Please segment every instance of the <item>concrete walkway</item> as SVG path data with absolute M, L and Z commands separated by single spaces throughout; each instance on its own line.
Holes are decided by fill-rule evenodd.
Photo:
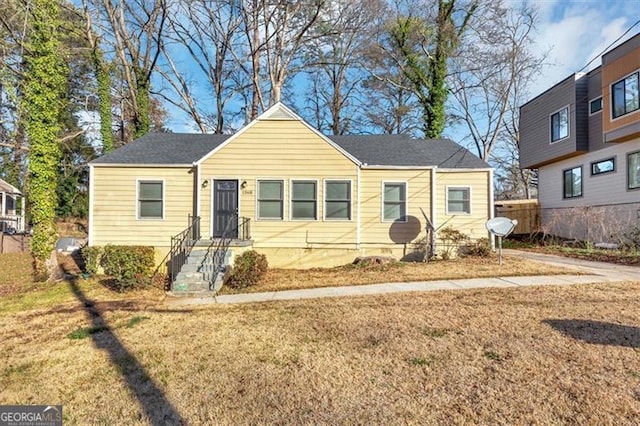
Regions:
M 383 294 L 422 291 L 470 289 L 477 288 L 516 287 L 542 285 L 562 285 L 625 281 L 640 281 L 640 267 L 632 267 L 599 262 L 593 262 L 550 255 L 511 250 L 504 250 L 504 255 L 521 257 L 534 261 L 578 269 L 583 275 L 563 275 L 487 278 L 374 284 L 368 285 L 329 287 L 295 290 L 227 295 L 220 295 L 213 297 L 174 298 L 167 302 L 172 305 L 204 305 L 218 303 L 229 304 L 336 297 Z

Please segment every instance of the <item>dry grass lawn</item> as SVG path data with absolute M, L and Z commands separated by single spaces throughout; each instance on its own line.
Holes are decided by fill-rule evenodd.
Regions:
M 24 294 L 0 298 L 0 404 L 63 404 L 65 424 L 347 424 L 637 424 L 640 414 L 640 282 L 594 285 L 451 291 L 230 306 L 221 305 L 195 310 L 172 310 L 139 294 L 124 300 L 89 281 L 78 284 L 60 283 L 40 292 L 41 299 L 50 300 L 49 306 L 16 310 L 15 301 Z
M 417 263 L 397 262 L 392 264 L 364 266 L 351 264 L 333 268 L 291 269 L 270 269 L 257 286 L 236 290 L 227 286 L 222 288 L 222 293 L 276 291 L 283 290 L 335 286 L 358 285 L 391 282 L 403 282 L 474 278 L 485 278 L 507 276 L 547 275 L 564 274 L 578 274 L 577 270 L 547 265 L 515 257 L 505 257 L 501 267 L 496 256 L 489 257 L 468 257 L 446 261 L 434 261 L 426 263 Z

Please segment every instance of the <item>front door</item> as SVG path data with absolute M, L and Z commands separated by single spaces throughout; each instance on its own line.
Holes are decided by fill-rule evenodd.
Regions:
M 237 238 L 238 197 L 238 180 L 214 180 L 213 191 L 213 238 L 222 237 L 226 228 L 231 233 L 227 236 L 231 238 Z M 229 223 L 229 228 L 226 227 Z

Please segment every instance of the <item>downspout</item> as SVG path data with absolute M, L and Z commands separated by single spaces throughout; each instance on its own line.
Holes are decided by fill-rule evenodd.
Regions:
M 437 166 L 434 166 L 431 170 L 431 220 L 433 229 L 431 233 L 431 241 L 432 255 L 436 256 L 437 252 L 436 242 L 437 240 L 436 236 L 438 227 L 437 224 L 437 205 L 436 186 Z
M 93 223 L 94 201 L 94 179 L 95 175 L 94 170 L 94 166 L 89 164 L 89 201 L 88 224 L 88 245 L 91 246 L 93 245 Z M 24 209 L 23 212 L 24 215 Z
M 193 166 L 195 169 L 195 199 L 196 197 L 195 204 L 195 215 L 200 217 L 201 211 L 200 189 L 201 181 L 200 168 L 196 162 L 192 162 Z
M 361 166 L 357 166 L 357 202 L 356 206 L 357 206 L 356 229 L 356 249 L 359 250 L 361 245 Z
M 494 216 L 495 209 L 494 202 L 494 194 L 493 173 L 493 169 L 489 169 L 488 176 L 489 177 L 488 182 L 488 186 L 489 201 L 488 199 L 489 210 L 488 215 L 491 220 Z M 491 249 L 491 250 L 495 250 L 495 236 L 489 232 L 488 233 Z

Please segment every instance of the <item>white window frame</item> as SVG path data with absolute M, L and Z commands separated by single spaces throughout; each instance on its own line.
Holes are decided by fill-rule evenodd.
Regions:
M 610 100 L 610 117 L 612 122 L 618 120 L 631 114 L 640 112 L 640 69 L 637 69 L 632 72 L 628 74 L 623 77 L 618 79 L 610 84 L 609 88 Z M 632 111 L 626 112 L 614 118 L 614 97 L 613 86 L 619 83 L 634 74 L 638 74 L 639 86 L 638 85 L 639 95 L 638 93 L 639 99 L 639 108 Z
M 343 179 L 337 178 L 332 178 L 328 179 L 323 179 L 323 221 L 338 222 L 349 222 L 353 221 L 353 180 L 348 178 Z M 326 198 L 327 190 L 326 192 L 327 183 L 331 183 L 334 182 L 349 182 L 349 219 L 335 218 L 326 218 L 326 204 L 327 200 Z
M 381 183 L 381 222 L 386 223 L 392 223 L 397 222 L 404 223 L 408 222 L 409 208 L 409 185 L 408 181 L 396 180 L 383 180 Z M 404 206 L 405 204 L 404 219 L 385 219 L 384 214 L 384 206 L 385 202 L 384 197 L 384 190 L 386 184 L 403 184 L 405 188 L 405 195 Z
M 594 98 L 589 101 L 589 116 L 592 116 L 598 114 L 602 112 L 604 108 L 603 97 L 601 96 L 599 96 Z M 596 100 L 600 100 L 600 109 L 594 112 L 591 112 L 591 106 L 593 102 L 598 101 Z
M 452 216 L 468 216 L 472 215 L 472 186 L 454 185 L 445 185 L 445 214 Z M 449 193 L 450 189 L 459 190 L 468 190 L 469 196 L 469 212 L 449 212 Z
M 257 221 L 275 221 L 280 222 L 285 221 L 286 215 L 285 211 L 286 203 L 286 180 L 282 178 L 255 178 L 255 217 Z M 259 208 L 260 196 L 259 192 L 260 190 L 260 182 L 282 182 L 282 218 L 264 218 L 260 217 L 259 212 L 260 212 Z
M 289 180 L 289 217 L 290 221 L 303 222 L 313 222 L 318 221 L 319 216 L 318 213 L 320 193 L 319 188 L 319 180 L 314 178 L 297 178 Z M 315 182 L 316 193 L 315 196 L 315 219 L 303 218 L 293 218 L 293 185 L 297 182 Z
M 570 132 L 571 123 L 570 112 L 570 105 L 565 105 L 567 106 L 562 107 L 550 114 L 549 113 L 549 118 L 548 122 L 549 128 L 550 144 L 554 144 L 560 142 L 569 138 L 571 133 Z M 556 140 L 553 140 L 553 126 L 552 117 L 565 109 L 567 110 L 567 135 Z
M 135 199 L 136 220 L 147 221 L 160 221 L 165 220 L 166 196 L 166 184 L 164 178 L 148 178 L 136 178 Z M 140 201 L 139 197 L 140 193 L 140 183 L 162 183 L 162 217 L 140 217 Z

